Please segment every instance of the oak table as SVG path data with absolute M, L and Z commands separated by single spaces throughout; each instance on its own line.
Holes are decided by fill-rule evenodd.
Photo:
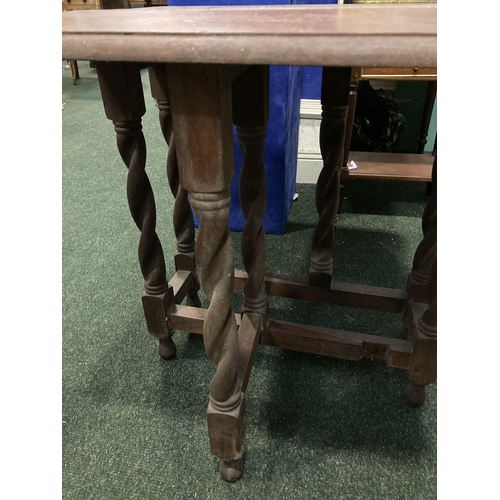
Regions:
M 119 153 L 128 168 L 127 195 L 131 214 L 140 231 L 139 261 L 145 284 L 142 298 L 148 331 L 159 340 L 159 356 L 168 360 L 177 352 L 171 334 L 176 330 L 203 334 L 207 357 L 217 370 L 209 386 L 208 424 L 211 452 L 220 458 L 220 473 L 225 480 L 234 481 L 242 475 L 245 437 L 245 393 L 258 343 L 346 359 L 380 359 L 409 373 L 406 400 L 413 405 L 423 404 L 426 385 L 436 380 L 436 189 L 428 202 L 423 219 L 423 240 L 417 248 L 406 291 L 332 281 L 332 273 L 351 67 L 434 67 L 436 63 L 436 6 L 409 5 L 327 6 L 240 7 L 176 7 L 63 13 L 62 35 L 63 59 L 95 60 L 106 115 L 114 124 Z M 309 276 L 301 277 L 266 274 L 265 238 L 262 223 L 266 191 L 263 155 L 268 113 L 268 65 L 323 65 L 321 144 L 324 165 L 316 189 L 317 224 L 311 247 Z M 175 276 L 167 280 L 163 250 L 155 229 L 156 219 L 154 194 L 145 171 L 146 147 L 141 124 L 145 109 L 140 70 L 148 66 L 152 93 L 157 102 L 162 132 L 168 145 L 167 176 L 175 201 L 173 221 L 177 244 Z M 266 294 L 397 313 L 403 316 L 403 336 L 396 339 L 272 320 Z M 247 220 L 242 239 L 242 259 L 246 270 L 234 270 L 233 251 L 228 224 L 231 179 L 233 175 L 232 129 L 234 122 L 245 158 L 240 179 L 241 206 Z M 244 290 L 243 311 L 235 315 L 232 309 L 232 290 Z M 200 285 L 210 303 L 208 309 L 201 308 L 198 293 Z M 201 222 L 196 242 L 191 205 Z

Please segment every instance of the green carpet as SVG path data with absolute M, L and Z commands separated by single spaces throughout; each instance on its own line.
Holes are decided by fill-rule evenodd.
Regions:
M 247 393 L 247 445 L 244 476 L 235 484 L 224 483 L 217 473 L 217 460 L 209 452 L 205 412 L 208 400 L 208 385 L 214 371 L 206 358 L 201 337 L 176 332 L 177 357 L 168 363 L 158 358 L 155 340 L 147 332 L 140 299 L 143 285 L 137 258 L 138 231 L 129 215 L 125 192 L 127 171 L 117 153 L 112 124 L 105 118 L 95 71 L 80 62 L 81 84 L 73 86 L 69 69 L 63 71 L 63 426 L 63 499 L 287 499 L 427 499 L 436 498 L 436 386 L 430 386 L 424 408 L 408 408 L 403 397 L 407 374 L 378 361 L 351 362 L 259 346 Z M 350 181 L 339 225 L 334 280 L 403 288 L 421 234 L 420 219 L 426 199 L 424 183 Z M 402 325 L 398 315 L 271 298 L 271 316 L 278 319 L 398 337 Z M 292 207 L 285 236 L 266 236 L 269 272 L 307 274 L 311 235 L 315 223 L 314 186 L 297 185 L 299 197 Z M 148 152 L 147 171 L 156 194 L 159 235 L 165 251 L 168 275 L 172 275 L 175 241 L 171 222 L 173 202 L 165 176 L 165 148 L 145 71 L 144 80 L 147 110 L 144 123 Z M 241 234 L 233 233 L 237 267 L 242 267 L 238 252 Z M 241 296 L 235 293 L 235 308 L 239 308 Z

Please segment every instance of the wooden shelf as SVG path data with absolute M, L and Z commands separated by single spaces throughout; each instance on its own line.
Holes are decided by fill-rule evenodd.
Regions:
M 412 154 L 390 153 L 358 152 L 352 151 L 349 155 L 349 160 L 353 160 L 359 168 L 342 172 L 342 179 L 370 179 L 427 182 L 431 181 L 432 168 L 434 157 L 430 154 Z

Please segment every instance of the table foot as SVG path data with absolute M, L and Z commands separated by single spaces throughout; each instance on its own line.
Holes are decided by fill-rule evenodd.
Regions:
M 407 386 L 405 390 L 405 398 L 408 404 L 415 407 L 419 407 L 423 405 L 425 401 L 426 397 L 426 389 L 424 385 L 420 385 L 410 381 Z
M 169 360 L 175 357 L 176 353 L 176 345 L 170 337 L 166 339 L 159 339 L 158 352 L 161 358 L 165 360 Z
M 223 479 L 228 482 L 234 482 L 238 480 L 242 476 L 243 472 L 243 459 L 223 461 L 221 458 L 220 463 L 220 474 Z

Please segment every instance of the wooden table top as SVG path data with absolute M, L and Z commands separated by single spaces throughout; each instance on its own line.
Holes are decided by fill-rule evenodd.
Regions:
M 336 66 L 395 66 L 406 67 L 421 66 L 432 67 L 437 65 L 437 10 L 434 4 L 387 5 L 306 5 L 221 7 L 163 7 L 139 9 L 64 12 L 62 26 L 62 59 L 152 62 L 219 63 L 224 64 L 270 64 Z

